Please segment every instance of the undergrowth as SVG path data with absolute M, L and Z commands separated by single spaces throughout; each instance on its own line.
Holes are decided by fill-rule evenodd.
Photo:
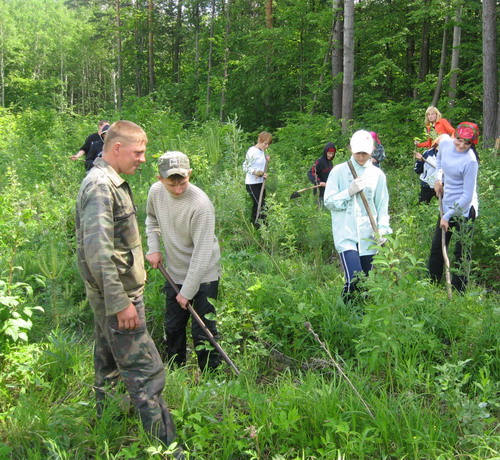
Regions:
M 417 205 L 418 178 L 412 171 L 413 160 L 402 145 L 386 145 L 388 159 L 383 166 L 388 178 L 392 235 L 375 258 L 375 268 L 362 283 L 363 292 L 356 305 L 345 305 L 341 299 L 342 271 L 333 248 L 329 212 L 318 209 L 311 193 L 292 200 L 291 193 L 308 185 L 306 172 L 326 141 L 334 140 L 338 146 L 337 163 L 348 159 L 344 138 L 330 121 L 320 117 L 292 123 L 280 130 L 270 152 L 267 223 L 259 232 L 252 228 L 241 163 L 255 133 L 243 133 L 236 121 L 182 127 L 180 121 L 163 112 L 128 108 L 127 116 L 146 126 L 150 139 L 147 162 L 137 176 L 128 178 L 134 192 L 140 226 L 143 232 L 148 188 L 155 180 L 155 157 L 167 149 L 182 149 L 192 159 L 193 182 L 207 192 L 215 205 L 224 272 L 216 305 L 222 346 L 241 371 L 237 378 L 227 368 L 216 374 L 199 374 L 193 350 L 187 367 L 167 370 L 166 398 L 189 458 L 208 459 L 458 458 L 481 459 L 498 457 L 500 442 L 498 432 L 500 365 L 499 347 L 498 268 L 494 261 L 498 251 L 497 209 L 494 205 L 498 178 L 496 159 L 484 150 L 479 175 L 480 213 L 475 230 L 470 285 L 466 293 L 448 300 L 444 286 L 430 283 L 424 269 L 437 216 L 437 204 Z M 12 132 L 10 150 L 2 150 L 0 217 L 0 313 L 4 326 L 8 320 L 17 330 L 0 328 L 0 459 L 131 459 L 170 458 L 169 450 L 148 438 L 121 391 L 116 392 L 100 421 L 95 418 L 92 354 L 92 317 L 76 267 L 74 232 L 74 201 L 84 169 L 68 159 L 94 124 L 94 120 L 42 113 L 3 113 L 1 136 Z M 164 307 L 163 278 L 149 267 L 145 293 L 149 328 L 157 344 L 162 340 Z M 305 326 L 307 322 L 330 353 L 330 357 Z M 356 391 L 339 372 L 332 358 L 343 369 Z M 36 117 L 47 117 L 30 130 Z M 59 136 L 63 129 L 72 136 Z

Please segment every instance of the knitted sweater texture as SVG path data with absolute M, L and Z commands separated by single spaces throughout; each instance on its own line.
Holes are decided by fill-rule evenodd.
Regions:
M 166 256 L 166 269 L 176 284 L 182 285 L 181 295 L 190 300 L 194 297 L 200 288 L 200 284 L 217 280 L 221 277 L 220 254 L 219 243 L 214 233 L 215 225 L 215 211 L 213 205 L 205 193 L 198 187 L 190 183 L 184 193 L 179 196 L 174 196 L 167 191 L 161 182 L 156 182 L 150 189 L 147 202 L 146 230 L 148 242 L 148 254 L 161 251 L 161 242 L 162 238 Z

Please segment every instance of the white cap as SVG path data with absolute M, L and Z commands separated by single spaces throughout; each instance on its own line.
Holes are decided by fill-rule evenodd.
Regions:
M 365 130 L 360 130 L 355 132 L 352 136 L 350 141 L 350 145 L 352 153 L 356 153 L 363 152 L 370 154 L 372 154 L 374 147 L 374 142 L 371 133 Z

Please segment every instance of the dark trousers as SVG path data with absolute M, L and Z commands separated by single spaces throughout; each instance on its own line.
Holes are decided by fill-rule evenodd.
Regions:
M 132 402 L 140 416 L 143 425 L 146 432 L 151 433 L 167 445 L 171 444 L 176 437 L 176 430 L 171 416 L 163 400 L 162 395 L 165 383 L 165 371 L 162 361 L 155 345 L 147 330 L 145 318 L 144 305 L 142 296 L 133 301 L 136 307 L 140 322 L 139 328 L 132 330 L 118 330 L 117 315 L 105 316 L 104 300 L 96 291 L 86 290 L 89 302 L 94 312 L 94 326 L 95 340 L 94 357 L 95 379 L 94 387 L 96 395 L 98 416 L 102 413 L 107 396 L 120 377 L 127 389 Z
M 363 272 L 366 276 L 372 268 L 373 255 L 360 256 L 358 250 L 348 250 L 340 253 L 340 258 L 342 266 L 343 267 L 346 281 L 342 292 L 342 296 L 346 302 L 352 299 L 352 293 L 358 290 L 357 283 L 358 280 L 357 273 Z
M 435 193 L 434 189 L 429 186 L 421 186 L 418 203 L 425 203 L 429 204 L 433 197 L 436 197 L 436 193 Z
M 449 228 L 445 235 L 446 248 L 448 249 L 450 242 L 453 233 L 457 233 L 455 239 L 453 272 L 451 282 L 452 286 L 460 292 L 465 290 L 468 280 L 464 270 L 463 264 L 471 260 L 470 244 L 464 247 L 463 240 L 470 243 L 471 241 L 473 230 L 473 223 L 475 219 L 475 209 L 471 207 L 468 218 L 450 219 Z M 428 263 L 428 269 L 431 279 L 435 282 L 439 282 L 442 277 L 444 265 L 444 259 L 442 251 L 442 231 L 440 227 L 440 217 L 438 219 L 431 247 L 430 255 Z
M 246 184 L 246 189 L 252 200 L 252 222 L 257 228 L 260 227 L 260 223 L 256 221 L 258 206 L 259 199 L 263 184 L 264 183 L 258 183 L 256 184 Z M 259 216 L 259 220 L 265 221 L 265 216 L 263 212 L 263 209 L 265 205 L 266 190 L 264 189 L 261 206 L 261 211 Z
M 166 339 L 167 358 L 178 365 L 184 365 L 186 361 L 186 345 L 187 339 L 186 328 L 190 315 L 189 311 L 181 308 L 176 299 L 177 293 L 168 283 L 165 287 L 166 297 L 165 331 Z M 217 299 L 219 280 L 206 283 L 202 283 L 199 290 L 190 303 L 203 321 L 208 329 L 217 340 L 218 334 L 215 321 L 208 319 L 204 316 L 210 313 L 215 314 L 215 309 L 208 299 Z M 202 328 L 193 317 L 191 326 L 193 343 L 195 348 L 200 369 L 203 370 L 207 367 L 214 370 L 221 362 L 220 354 L 215 350 L 210 351 L 203 348 L 205 342 L 209 340 Z M 179 285 L 179 291 L 183 286 Z M 199 346 L 204 349 L 198 349 Z

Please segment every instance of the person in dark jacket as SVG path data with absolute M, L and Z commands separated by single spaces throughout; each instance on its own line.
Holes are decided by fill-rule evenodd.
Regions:
M 109 128 L 110 122 L 106 120 L 101 120 L 98 124 L 98 131 L 89 135 L 86 139 L 83 145 L 78 152 L 70 157 L 74 162 L 85 155 L 85 169 L 87 172 L 93 167 L 93 163 L 98 153 L 102 152 L 103 142 L 102 133 L 106 126 Z M 93 155 L 95 151 L 96 156 L 95 158 L 90 159 L 89 155 L 91 150 Z M 95 149 L 92 148 L 95 143 L 99 144 L 100 148 L 96 145 Z
M 101 129 L 100 139 L 92 142 L 91 146 L 85 158 L 85 168 L 87 172 L 94 166 L 94 162 L 96 158 L 101 157 L 103 149 L 105 136 L 110 126 L 106 125 Z
M 421 188 L 418 202 L 429 204 L 433 197 L 436 197 L 434 186 L 436 178 L 436 164 L 437 148 L 431 148 L 424 153 L 423 155 L 418 152 L 415 153 L 416 162 L 414 168 L 415 172 L 420 175 L 421 184 Z
M 373 132 L 369 132 L 374 140 L 374 150 L 372 154 L 371 161 L 373 165 L 380 168 L 380 164 L 384 161 L 386 157 L 385 150 L 379 138 L 377 133 L 372 131 Z
M 328 142 L 324 147 L 322 156 L 316 160 L 315 164 L 311 168 L 308 173 L 308 176 L 311 182 L 315 185 L 320 185 L 318 202 L 321 208 L 323 205 L 323 200 L 326 184 L 329 174 L 333 167 L 332 163 L 336 153 L 336 147 L 332 142 Z

